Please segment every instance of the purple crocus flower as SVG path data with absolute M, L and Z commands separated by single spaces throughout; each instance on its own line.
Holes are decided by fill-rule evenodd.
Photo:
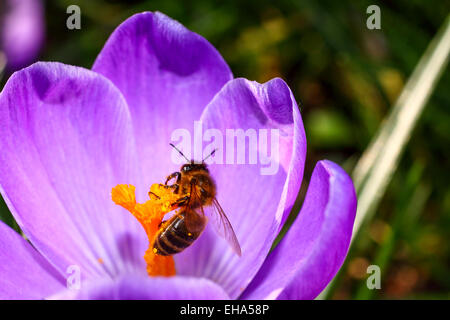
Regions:
M 0 298 L 27 299 L 55 298 L 108 299 L 311 299 L 317 296 L 339 269 L 347 253 L 356 209 L 356 198 L 351 178 L 337 165 L 327 159 L 316 164 L 300 214 L 277 247 L 268 253 L 294 204 L 301 184 L 306 152 L 306 138 L 300 113 L 291 91 L 284 81 L 277 78 L 263 84 L 233 77 L 229 68 L 217 51 L 204 39 L 161 13 L 142 13 L 129 18 L 115 30 L 98 57 L 91 71 L 58 63 L 37 63 L 12 75 L 0 95 L 0 192 L 31 245 L 7 226 L 0 222 Z M 219 200 L 234 228 L 243 250 L 239 258 L 209 225 L 193 245 L 175 256 L 176 277 L 148 277 L 143 256 L 149 242 L 141 226 L 133 217 L 111 201 L 111 189 L 118 184 L 135 184 L 138 202 L 145 202 L 151 184 L 164 181 L 165 176 L 179 168 L 170 159 L 171 132 L 179 128 L 192 129 L 194 121 L 201 119 L 204 128 L 225 129 L 279 129 L 279 171 L 272 175 L 260 175 L 260 165 L 212 164 L 209 169 L 216 180 Z M 79 268 L 81 279 L 80 290 L 67 289 L 66 282 L 74 266 Z
M 44 10 L 42 0 L 2 0 L 0 7 L 0 53 L 3 52 L 7 60 L 7 67 L 9 71 L 15 71 L 28 65 L 35 60 L 43 44 L 45 31 L 44 16 Z

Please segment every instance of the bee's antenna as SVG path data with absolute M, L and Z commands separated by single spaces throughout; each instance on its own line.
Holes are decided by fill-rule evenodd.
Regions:
M 176 147 L 171 142 L 170 145 L 171 146 L 176 150 L 177 150 L 190 164 L 191 160 L 187 159 L 187 157 Z
M 213 150 L 207 157 L 202 160 L 203 163 L 206 159 L 207 159 L 213 155 L 214 155 L 215 151 L 216 153 L 217 148 Z

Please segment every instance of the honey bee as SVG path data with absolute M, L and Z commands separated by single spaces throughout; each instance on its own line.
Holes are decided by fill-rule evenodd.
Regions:
M 180 252 L 191 245 L 201 234 L 205 228 L 208 221 L 204 211 L 204 207 L 208 207 L 212 208 L 211 220 L 217 231 L 220 235 L 228 241 L 235 253 L 241 256 L 241 249 L 238 241 L 231 224 L 225 214 L 216 197 L 216 185 L 214 180 L 210 174 L 207 166 L 204 161 L 214 154 L 215 150 L 200 163 L 196 163 L 192 160 L 188 160 L 181 151 L 176 148 L 173 144 L 169 144 L 175 149 L 189 162 L 181 166 L 180 172 L 175 172 L 169 175 L 165 182 L 164 187 L 172 189 L 175 194 L 179 194 L 180 198 L 176 202 L 172 204 L 173 209 L 180 208 L 179 212 L 174 214 L 170 219 L 162 222 L 153 242 L 153 252 L 158 255 L 169 256 Z M 155 193 L 149 192 L 150 197 L 159 197 Z M 168 183 L 175 179 L 173 184 Z

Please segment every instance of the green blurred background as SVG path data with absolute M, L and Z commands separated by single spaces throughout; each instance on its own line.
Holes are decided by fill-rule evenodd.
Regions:
M 286 79 L 300 105 L 308 142 L 305 176 L 299 201 L 300 205 L 313 168 L 317 161 L 326 158 L 339 163 L 350 173 L 398 96 L 424 50 L 450 11 L 450 1 L 397 0 L 393 1 L 309 1 L 291 0 L 269 1 L 219 1 L 215 0 L 179 1 L 159 0 L 147 1 L 139 0 L 131 1 L 54 0 L 46 2 L 47 41 L 38 60 L 52 60 L 90 68 L 109 35 L 120 23 L 132 14 L 143 11 L 161 11 L 208 39 L 221 53 L 230 66 L 235 76 L 264 82 L 274 77 Z M 450 261 L 449 248 L 450 212 L 450 162 L 450 74 L 445 71 L 413 133 L 397 170 L 372 220 L 363 226 L 329 295 L 334 299 L 371 299 L 450 298 Z M 82 30 L 67 30 L 66 25 L 66 8 L 73 3 L 79 5 L 82 13 Z M 382 272 L 381 290 L 368 290 L 366 286 L 367 266 L 371 264 L 379 265 Z M 376 3 L 381 9 L 381 30 L 367 30 L 366 25 L 366 7 Z M 15 225 L 3 203 L 0 216 L 9 224 Z

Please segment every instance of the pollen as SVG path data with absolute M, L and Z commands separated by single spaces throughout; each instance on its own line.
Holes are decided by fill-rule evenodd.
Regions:
M 135 189 L 133 185 L 120 184 L 113 188 L 111 193 L 113 202 L 121 206 L 131 213 L 142 225 L 146 233 L 149 240 L 149 247 L 145 253 L 144 258 L 147 264 L 147 273 L 151 276 L 174 276 L 176 273 L 173 257 L 169 256 L 161 256 L 156 254 L 157 250 L 153 248 L 153 243 L 162 221 L 165 215 L 169 212 L 173 210 L 172 205 L 178 198 L 171 190 L 159 184 L 152 184 L 149 194 L 157 195 L 157 197 L 152 197 L 146 202 L 141 204 L 136 202 Z

